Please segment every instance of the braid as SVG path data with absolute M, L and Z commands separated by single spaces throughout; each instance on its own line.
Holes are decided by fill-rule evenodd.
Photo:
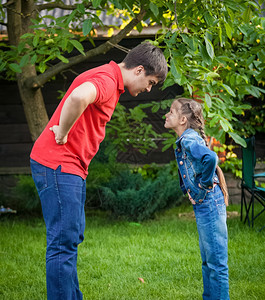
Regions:
M 207 147 L 209 148 L 209 146 L 205 132 L 203 127 L 201 126 L 197 129 L 199 129 L 201 137 L 203 138 Z
M 175 101 L 177 101 L 181 104 L 182 114 L 186 116 L 187 118 L 188 124 L 188 128 L 197 129 L 198 129 L 201 136 L 204 140 L 207 147 L 209 147 L 209 146 L 206 135 L 204 129 L 204 122 L 201 105 L 193 99 L 180 98 Z M 224 175 L 220 167 L 217 164 L 216 169 L 217 175 L 219 179 L 219 185 L 223 193 L 226 206 L 228 206 L 228 202 L 229 196 L 227 187 Z
M 191 102 L 188 102 L 188 105 L 191 111 L 193 116 L 194 116 L 195 122 L 197 123 L 195 128 L 196 130 L 196 126 L 199 131 L 201 136 L 204 140 L 207 147 L 209 147 L 206 135 L 204 129 L 204 125 L 202 113 L 201 106 L 195 105 L 197 106 L 197 110 L 196 112 L 194 108 L 191 104 Z

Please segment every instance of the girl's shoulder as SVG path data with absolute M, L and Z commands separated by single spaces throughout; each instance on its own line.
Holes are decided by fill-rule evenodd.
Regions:
M 194 130 L 193 129 L 189 129 L 186 133 L 185 131 L 180 141 L 182 147 L 186 148 L 190 148 L 191 146 L 195 146 L 197 144 L 206 146 L 204 139 Z

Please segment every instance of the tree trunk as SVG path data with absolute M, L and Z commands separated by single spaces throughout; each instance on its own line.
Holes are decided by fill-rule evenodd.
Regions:
M 33 141 L 35 141 L 38 137 L 48 122 L 48 117 L 45 105 L 42 94 L 40 88 L 35 90 L 25 85 L 26 80 L 31 77 L 37 77 L 35 66 L 30 65 L 25 67 L 24 67 L 21 74 L 17 73 L 17 81 L 22 102 L 26 118 L 29 128 L 30 133 Z M 18 46 L 20 40 L 20 36 L 28 32 L 32 32 L 34 31 L 28 27 L 32 24 L 31 23 L 30 19 L 35 17 L 35 4 L 33 0 L 26 1 L 23 0 L 19 1 L 11 1 L 9 5 L 7 10 L 8 18 L 8 33 L 9 41 L 11 45 Z
M 17 81 L 22 102 L 26 118 L 31 136 L 32 140 L 35 141 L 48 123 L 48 117 L 45 105 L 42 94 L 40 89 L 35 90 L 28 87 L 24 84 L 27 78 L 34 76 L 36 76 L 36 71 L 34 66 L 28 66 L 24 68 L 22 74 L 17 74 Z

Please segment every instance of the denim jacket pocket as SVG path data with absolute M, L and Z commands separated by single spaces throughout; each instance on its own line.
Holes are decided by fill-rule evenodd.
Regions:
M 207 195 L 208 191 L 204 189 L 198 187 L 197 191 L 195 193 L 195 197 L 192 199 L 197 203 L 202 203 L 205 199 Z

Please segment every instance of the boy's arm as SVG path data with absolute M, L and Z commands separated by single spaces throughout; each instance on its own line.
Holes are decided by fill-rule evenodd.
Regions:
M 61 113 L 60 118 L 59 125 L 55 125 L 49 128 L 54 132 L 55 136 L 55 140 L 57 144 L 65 144 L 67 141 L 68 134 L 72 127 L 85 110 L 89 104 L 93 103 L 96 99 L 97 91 L 94 85 L 89 82 L 85 82 L 73 90 L 69 97 L 65 101 Z

